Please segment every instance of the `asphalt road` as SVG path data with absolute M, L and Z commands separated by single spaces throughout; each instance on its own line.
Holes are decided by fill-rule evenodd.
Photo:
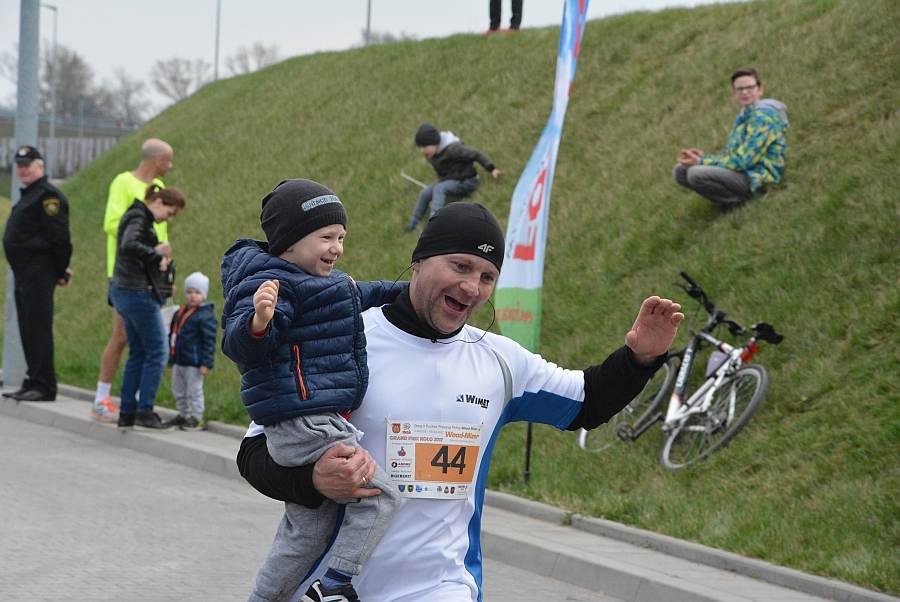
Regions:
M 70 601 L 245 601 L 257 568 L 265 555 L 281 513 L 281 505 L 258 494 L 243 483 L 57 429 L 0 415 L 0 600 L 9 601 L 65 600 Z M 485 601 L 498 602 L 546 599 L 582 602 L 614 602 L 618 600 L 489 560 L 485 569 Z

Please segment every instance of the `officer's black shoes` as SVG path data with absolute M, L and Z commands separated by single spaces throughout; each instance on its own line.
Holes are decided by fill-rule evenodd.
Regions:
M 55 395 L 50 395 L 36 389 L 30 389 L 20 392 L 15 393 L 9 396 L 18 401 L 36 402 L 40 401 L 49 402 L 55 401 Z
M 173 425 L 165 423 L 160 419 L 159 415 L 152 411 L 140 411 L 135 415 L 133 424 L 136 430 L 147 430 L 159 432 L 168 432 L 173 429 Z
M 15 399 L 16 396 L 21 394 L 25 392 L 27 389 L 23 388 L 18 389 L 18 390 L 10 392 L 6 392 L 2 393 L 2 396 L 6 398 L 10 398 Z
M 117 423 L 118 428 L 132 428 L 135 424 L 135 414 L 126 414 L 120 412 L 119 417 Z

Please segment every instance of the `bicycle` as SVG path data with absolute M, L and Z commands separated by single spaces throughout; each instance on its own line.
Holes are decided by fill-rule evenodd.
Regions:
M 770 323 L 762 322 L 751 325 L 753 335 L 741 346 L 733 346 L 711 335 L 717 328 L 724 325 L 734 337 L 744 335 L 749 331 L 734 320 L 726 319 L 726 312 L 718 309 L 699 285 L 686 272 L 679 272 L 688 285 L 677 284 L 710 315 L 700 332 L 692 332 L 690 341 L 684 349 L 670 354 L 666 361 L 635 399 L 607 423 L 591 431 L 580 430 L 578 437 L 579 448 L 599 453 L 620 441 L 632 442 L 661 420 L 665 439 L 660 455 L 661 466 L 671 470 L 681 469 L 705 458 L 726 445 L 748 422 L 765 396 L 768 385 L 768 374 L 761 365 L 748 363 L 759 351 L 758 340 L 778 345 L 784 339 Z M 707 345 L 714 348 L 702 386 L 686 398 L 688 380 L 699 350 Z M 660 409 L 666 399 L 669 403 L 664 414 Z

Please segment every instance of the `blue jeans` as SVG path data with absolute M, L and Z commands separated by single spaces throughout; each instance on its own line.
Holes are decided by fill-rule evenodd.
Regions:
M 120 414 L 132 415 L 139 411 L 152 411 L 163 371 L 168 358 L 168 353 L 160 309 L 160 305 L 148 290 L 121 288 L 113 284 L 110 289 L 110 295 L 117 312 L 122 316 L 126 329 L 129 351 L 128 359 L 125 366 L 121 391 Z M 136 392 L 140 389 L 139 406 L 136 398 Z
M 441 180 L 423 189 L 418 198 L 411 219 L 411 225 L 415 226 L 424 216 L 429 203 L 431 204 L 431 215 L 433 215 L 444 206 L 447 196 L 466 197 L 473 193 L 478 187 L 480 180 L 476 177 L 463 180 Z

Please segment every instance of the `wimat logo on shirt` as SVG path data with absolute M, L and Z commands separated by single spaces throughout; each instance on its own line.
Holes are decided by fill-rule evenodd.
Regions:
M 458 394 L 455 401 L 458 403 L 467 403 L 477 405 L 484 409 L 488 408 L 490 401 L 489 399 L 481 398 L 474 395 L 468 394 Z
M 303 202 L 301 206 L 304 211 L 308 211 L 325 204 L 333 203 L 342 204 L 339 198 L 335 195 L 322 195 Z
M 483 244 L 478 246 L 477 248 L 486 254 L 491 252 L 495 247 L 492 245 L 485 243 Z

